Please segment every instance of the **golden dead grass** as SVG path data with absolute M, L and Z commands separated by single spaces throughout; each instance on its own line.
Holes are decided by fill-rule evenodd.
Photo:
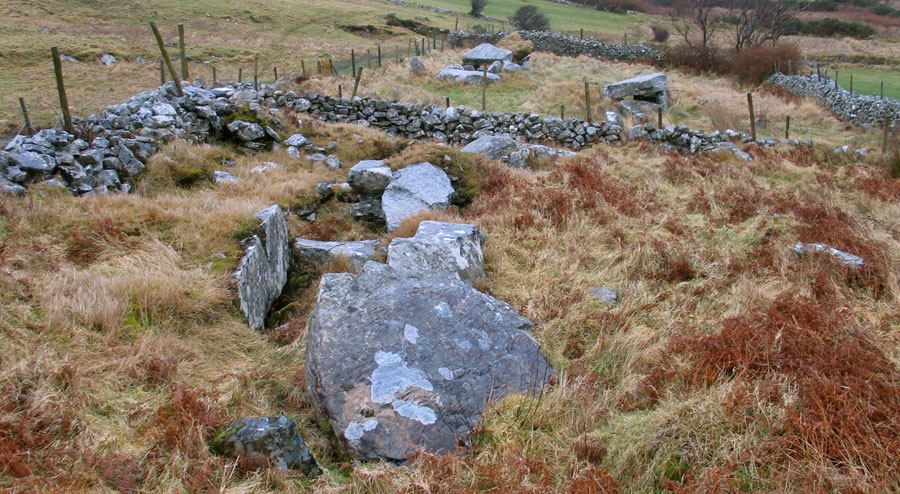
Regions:
M 335 139 L 348 165 L 375 138 L 395 169 L 425 159 L 466 165 L 480 193 L 461 210 L 419 215 L 389 236 L 351 221 L 343 203 L 323 205 L 314 223 L 291 218 L 291 233 L 333 239 L 410 236 L 423 219 L 472 222 L 489 234 L 484 249 L 490 282 L 483 287 L 536 323 L 532 332 L 559 373 L 556 382 L 532 396 L 513 396 L 489 408 L 465 455 L 420 456 L 406 466 L 348 464 L 327 423 L 310 409 L 303 375 L 305 319 L 316 297 L 315 275 L 293 279 L 277 332 L 251 333 L 234 305 L 229 275 L 240 253 L 237 237 L 253 225 L 252 213 L 275 202 L 288 206 L 307 200 L 318 181 L 343 179 L 343 174 L 275 153 L 244 156 L 228 148 L 173 143 L 151 161 L 146 178 L 131 195 L 88 198 L 33 194 L 23 199 L 2 199 L 0 228 L 0 442 L 11 454 L 0 454 L 0 486 L 24 489 L 121 490 L 264 492 L 640 492 L 668 490 L 795 491 L 799 485 L 832 490 L 890 491 L 900 486 L 896 473 L 825 449 L 813 423 L 803 449 L 792 449 L 793 410 L 815 412 L 799 399 L 809 390 L 803 376 L 770 369 L 754 380 L 737 379 L 726 369 L 699 367 L 690 349 L 704 350 L 730 321 L 769 306 L 783 294 L 835 297 L 820 311 L 850 314 L 896 371 L 900 250 L 893 218 L 900 214 L 900 187 L 875 161 L 861 162 L 818 150 L 748 148 L 755 162 L 712 155 L 686 157 L 659 153 L 646 143 L 595 147 L 540 171 L 512 170 L 432 144 L 402 145 L 369 129 L 307 122 L 302 129 L 317 142 Z M 293 481 L 274 471 L 248 471 L 205 450 L 203 436 L 232 417 L 281 414 L 295 420 L 325 472 L 319 479 Z M 865 257 L 872 267 L 862 272 L 846 271 L 824 256 L 799 257 L 787 250 L 798 240 L 827 242 Z M 223 154 L 237 162 L 227 170 L 242 181 L 218 187 L 203 179 L 186 188 L 173 182 L 169 158 L 185 169 L 216 169 Z M 858 418 L 885 424 L 876 433 L 883 445 L 897 436 L 895 415 Z M 621 303 L 607 306 L 590 295 L 592 287 L 614 286 Z M 260 175 L 250 170 L 262 160 L 282 163 Z M 856 439 L 848 434 L 844 452 L 867 452 Z M 817 347 L 826 362 L 841 348 Z M 870 381 L 891 388 L 883 375 Z M 711 381 L 694 381 L 693 376 L 709 374 Z M 766 336 L 750 332 L 747 341 Z

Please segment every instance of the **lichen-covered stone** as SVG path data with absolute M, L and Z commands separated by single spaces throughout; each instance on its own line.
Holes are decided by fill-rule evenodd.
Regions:
M 391 241 L 388 252 L 387 263 L 398 272 L 416 272 L 426 270 L 435 270 L 443 272 L 459 280 L 472 285 L 484 278 L 484 261 L 481 245 L 486 236 L 474 225 L 431 221 L 420 222 L 414 238 L 396 238 Z
M 426 210 L 444 210 L 448 208 L 454 193 L 449 177 L 443 170 L 427 162 L 409 165 L 393 173 L 391 180 L 382 196 L 382 206 L 388 230 L 393 230 L 400 226 L 405 219 Z
M 388 266 L 369 261 L 361 274 L 327 274 L 322 277 L 316 306 L 310 316 L 305 381 L 310 395 L 354 458 L 404 460 L 419 448 L 436 454 L 455 450 L 459 441 L 466 442 L 471 428 L 479 423 L 486 403 L 516 392 L 539 392 L 554 372 L 540 352 L 536 341 L 526 332 L 532 324 L 509 306 L 440 271 L 400 273 Z

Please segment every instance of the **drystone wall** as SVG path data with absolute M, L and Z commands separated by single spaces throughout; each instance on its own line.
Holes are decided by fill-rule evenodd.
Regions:
M 559 33 L 544 31 L 517 31 L 523 40 L 533 41 L 535 51 L 549 52 L 559 56 L 566 56 L 575 57 L 583 55 L 595 58 L 608 59 L 619 61 L 634 61 L 647 59 L 660 60 L 662 55 L 656 50 L 643 44 L 634 45 L 630 44 L 607 43 L 593 39 L 584 39 Z M 451 33 L 451 38 L 455 44 L 480 42 L 495 43 L 510 33 L 474 34 L 462 32 Z
M 214 89 L 185 85 L 184 96 L 177 96 L 174 85 L 170 82 L 153 91 L 142 92 L 123 104 L 110 106 L 102 115 L 93 115 L 79 121 L 80 137 L 57 129 L 43 130 L 32 136 L 18 136 L 0 154 L 0 193 L 21 194 L 32 184 L 64 188 L 75 194 L 88 194 L 129 191 L 151 155 L 164 143 L 176 138 L 194 142 L 211 142 L 217 139 L 232 139 L 251 149 L 261 149 L 278 143 L 284 130 L 276 116 L 257 122 L 242 116 L 248 106 L 252 110 L 287 108 L 330 122 L 345 122 L 380 128 L 392 135 L 414 139 L 428 139 L 455 144 L 466 144 L 485 135 L 506 134 L 521 141 L 578 149 L 595 143 L 646 138 L 683 153 L 723 149 L 748 157 L 735 148 L 734 141 L 749 142 L 749 137 L 737 132 L 709 133 L 682 126 L 655 128 L 650 122 L 624 129 L 622 117 L 610 111 L 594 122 L 515 112 L 483 112 L 462 106 L 446 108 L 422 104 L 388 102 L 379 100 L 339 98 L 309 92 L 304 95 L 276 90 L 272 85 L 261 84 L 256 91 L 252 83 L 226 84 Z M 759 139 L 758 144 L 775 145 L 775 139 Z
M 868 127 L 881 127 L 890 118 L 892 129 L 900 129 L 900 100 L 887 98 L 883 99 L 873 95 L 852 94 L 847 90 L 835 84 L 833 80 L 816 75 L 807 76 L 776 74 L 769 78 L 768 82 L 772 85 L 782 88 L 794 95 L 800 97 L 812 97 L 844 121 Z

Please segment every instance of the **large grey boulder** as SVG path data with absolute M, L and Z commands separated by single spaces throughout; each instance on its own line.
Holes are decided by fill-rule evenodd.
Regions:
M 306 367 L 307 389 L 315 404 L 327 417 L 335 433 L 343 439 L 352 458 L 405 460 L 419 448 L 437 454 L 457 449 L 457 441 L 466 441 L 472 428 L 480 422 L 485 404 L 514 393 L 539 391 L 548 382 L 553 371 L 539 351 L 538 343 L 526 331 L 533 325 L 509 306 L 440 271 L 400 273 L 388 266 L 369 261 L 361 274 L 327 274 L 322 277 L 316 306 L 309 320 Z
M 477 67 L 483 64 L 490 64 L 496 61 L 507 61 L 512 62 L 513 55 L 512 51 L 495 46 L 489 43 L 483 43 L 462 54 L 462 62 L 467 65 L 471 64 Z
M 261 234 L 252 236 L 241 243 L 245 252 L 235 273 L 241 309 L 247 318 L 250 327 L 255 330 L 264 329 L 266 315 L 272 304 L 280 295 L 286 282 L 291 259 L 287 226 L 283 212 L 278 205 L 273 205 L 255 214 L 261 221 L 260 228 Z
M 398 272 L 415 272 L 427 270 L 435 270 L 440 271 L 471 285 L 484 278 L 484 261 L 481 244 L 486 237 L 475 225 L 430 221 L 422 221 L 419 225 L 415 236 L 410 238 L 395 238 L 390 242 L 387 263 Z
M 357 272 L 361 271 L 366 262 L 375 259 L 376 250 L 380 242 L 379 240 L 367 240 L 346 242 L 326 241 L 320 241 L 298 238 L 294 240 L 293 249 L 294 258 L 300 263 L 323 265 L 341 256 L 347 259 L 352 271 Z
M 390 182 L 392 177 L 393 173 L 389 166 L 386 166 L 384 160 L 363 160 L 350 168 L 348 175 L 348 182 L 352 188 L 362 195 L 381 195 Z
M 268 460 L 272 466 L 282 469 L 298 470 L 307 475 L 318 473 L 319 469 L 303 439 L 299 434 L 293 421 L 283 415 L 274 417 L 247 418 L 235 420 L 216 434 L 210 441 L 210 448 L 218 454 L 233 457 L 252 458 L 257 455 Z
M 427 210 L 444 210 L 448 208 L 454 193 L 449 177 L 442 169 L 426 162 L 410 165 L 393 173 L 391 180 L 384 192 L 381 201 L 387 228 L 391 231 L 400 226 L 405 219 Z
M 519 142 L 507 135 L 492 135 L 481 137 L 463 147 L 460 151 L 475 153 L 494 159 L 498 159 L 506 155 L 520 146 Z

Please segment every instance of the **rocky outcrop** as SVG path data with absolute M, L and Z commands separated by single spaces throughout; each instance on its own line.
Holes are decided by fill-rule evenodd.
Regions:
M 276 468 L 301 471 L 305 476 L 320 472 L 318 467 L 303 439 L 299 434 L 293 421 L 282 415 L 274 417 L 245 418 L 236 420 L 218 432 L 210 441 L 210 448 L 218 454 L 232 457 L 252 459 L 263 459 Z
M 890 118 L 892 129 L 900 129 L 900 100 L 887 98 L 883 99 L 873 95 L 862 95 L 858 93 L 851 93 L 838 85 L 832 80 L 816 75 L 802 76 L 796 75 L 774 74 L 768 80 L 769 84 L 783 88 L 792 94 L 799 97 L 811 97 L 838 116 L 841 120 L 868 127 L 880 127 Z
M 322 266 L 333 260 L 342 257 L 346 259 L 352 271 L 359 272 L 367 261 L 374 260 L 379 240 L 369 240 L 342 242 L 328 241 L 320 241 L 298 238 L 293 243 L 293 255 L 298 264 L 310 264 Z
M 258 233 L 241 242 L 245 252 L 234 275 L 236 279 L 241 309 L 247 318 L 249 326 L 256 331 L 264 329 L 266 316 L 272 304 L 279 296 L 286 283 L 291 257 L 287 227 L 284 215 L 279 205 L 273 205 L 255 214 L 261 221 Z
M 426 210 L 444 210 L 448 208 L 454 193 L 449 177 L 442 169 L 426 162 L 409 165 L 393 173 L 392 177 L 381 198 L 381 205 L 388 230 L 392 231 L 401 225 L 404 220 Z
M 419 224 L 416 234 L 410 238 L 396 238 L 391 241 L 388 249 L 387 264 L 399 272 L 417 272 L 427 270 L 441 271 L 460 281 L 473 285 L 484 278 L 484 261 L 481 245 L 486 236 L 474 225 L 429 221 L 423 221 Z
M 389 266 L 369 261 L 360 274 L 325 274 L 321 281 L 316 306 L 309 319 L 306 368 L 308 392 L 354 458 L 403 461 L 420 449 L 437 454 L 457 449 L 481 419 L 485 404 L 513 393 L 539 391 L 548 381 L 553 371 L 539 351 L 537 342 L 526 332 L 532 324 L 507 305 L 440 271 L 400 272 Z

